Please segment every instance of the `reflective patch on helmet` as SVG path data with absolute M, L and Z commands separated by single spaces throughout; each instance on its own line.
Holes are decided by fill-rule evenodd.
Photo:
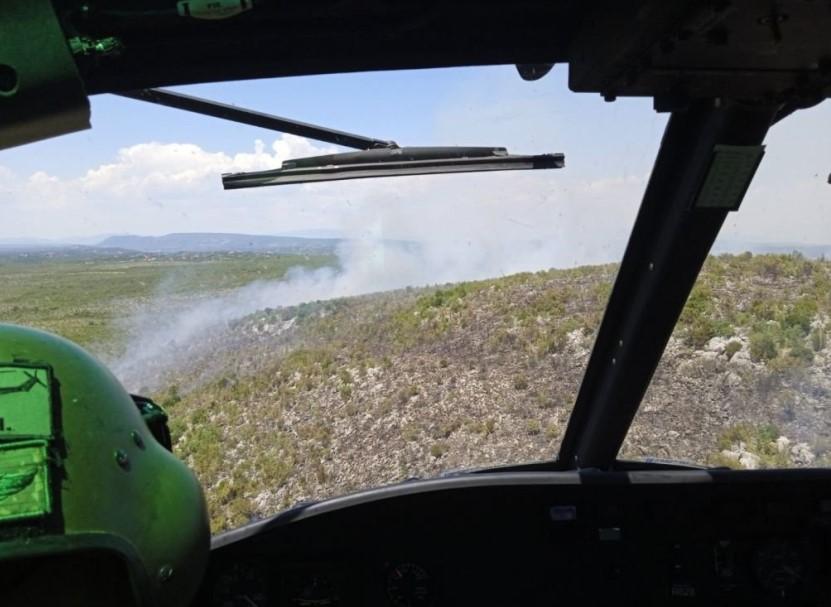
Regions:
M 51 368 L 45 365 L 7 364 L 0 364 L 0 523 L 22 519 L 45 516 L 51 513 L 52 507 L 50 480 L 50 443 L 55 437 Z
M 50 370 L 46 367 L 34 366 L 0 365 L 0 442 L 33 438 L 53 438 L 53 420 Z
M 49 487 L 49 473 L 47 451 L 48 442 L 44 440 L 32 440 L 7 443 L 0 443 L 0 522 L 48 515 L 51 511 L 51 503 Z

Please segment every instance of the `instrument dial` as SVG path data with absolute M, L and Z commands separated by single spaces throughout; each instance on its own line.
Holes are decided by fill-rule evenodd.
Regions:
M 214 584 L 211 605 L 215 607 L 265 607 L 269 606 L 268 576 L 263 567 L 255 563 L 245 562 L 236 562 L 219 571 Z
M 305 572 L 292 580 L 289 590 L 289 604 L 298 607 L 332 607 L 340 604 L 340 594 L 338 590 L 338 586 L 325 572 Z
M 805 574 L 805 564 L 800 546 L 784 541 L 774 541 L 761 545 L 754 554 L 754 564 L 756 576 L 762 587 L 782 598 L 786 598 L 803 581 Z
M 390 569 L 387 578 L 387 595 L 393 607 L 427 607 L 433 604 L 433 581 L 426 569 L 416 563 L 402 563 Z

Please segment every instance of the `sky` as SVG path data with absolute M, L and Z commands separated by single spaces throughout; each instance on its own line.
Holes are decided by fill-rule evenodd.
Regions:
M 393 178 L 222 191 L 220 173 L 275 168 L 285 159 L 343 150 L 327 144 L 107 95 L 91 98 L 93 129 L 0 152 L 0 209 L 7 220 L 0 223 L 0 239 L 46 239 L 86 242 L 101 235 L 126 233 L 158 235 L 173 232 L 215 231 L 266 234 L 334 234 L 363 239 L 401 239 L 450 243 L 454 255 L 473 247 L 488 259 L 502 259 L 508 250 L 518 255 L 517 267 L 569 265 L 618 259 L 630 230 L 668 117 L 653 111 L 650 99 L 622 99 L 607 104 L 598 95 L 569 93 L 566 68 L 560 65 L 539 82 L 523 82 L 511 66 L 315 76 L 178 87 L 181 92 L 409 145 L 504 145 L 511 153 L 565 152 L 567 166 L 562 170 Z M 739 213 L 731 214 L 720 239 L 745 242 L 829 244 L 830 211 L 831 104 L 801 112 L 774 127 L 768 136 L 766 156 Z

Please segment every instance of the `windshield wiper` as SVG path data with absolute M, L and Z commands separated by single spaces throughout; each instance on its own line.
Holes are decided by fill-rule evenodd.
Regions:
M 561 153 L 534 155 L 512 155 L 503 147 L 400 147 L 393 141 L 377 139 L 263 113 L 160 89 L 143 89 L 116 94 L 121 96 L 188 111 L 357 149 L 362 151 L 285 160 L 280 168 L 255 172 L 223 174 L 222 178 L 224 189 L 231 189 L 362 178 L 472 172 L 563 168 L 565 156 Z
M 406 147 L 389 149 L 376 149 L 357 152 L 310 157 L 285 161 L 279 169 L 254 172 L 223 174 L 222 181 L 225 189 L 233 189 L 323 181 L 329 181 L 361 178 L 492 171 L 563 168 L 564 164 L 564 154 L 522 155 L 510 155 L 505 148 L 471 147 Z

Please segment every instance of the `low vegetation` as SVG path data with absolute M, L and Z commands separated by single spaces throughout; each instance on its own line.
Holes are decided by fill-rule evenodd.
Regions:
M 752 462 L 754 468 L 780 468 L 792 466 L 790 453 L 783 441 L 782 446 L 776 443 L 782 434 L 774 424 L 755 425 L 748 423 L 742 423 L 730 427 L 720 434 L 718 441 L 718 452 L 711 457 L 710 461 L 711 465 L 738 468 L 747 467 L 746 462 Z
M 519 274 L 490 280 L 399 291 L 264 310 L 205 335 L 191 345 L 150 394 L 169 410 L 177 453 L 195 470 L 206 490 L 215 532 L 273 513 L 302 500 L 317 499 L 370 486 L 461 469 L 552 458 L 556 455 L 617 268 L 613 265 Z M 826 405 L 831 389 L 831 359 L 826 341 L 831 308 L 831 263 L 792 255 L 725 255 L 709 259 L 682 315 L 625 444 L 622 457 L 671 459 L 734 467 L 823 466 L 831 449 Z M 220 292 L 257 278 L 276 278 L 297 261 L 313 266 L 332 261 L 325 258 L 292 259 L 276 256 L 201 258 L 0 261 L 6 287 L 0 297 L 1 318 L 43 326 L 97 348 L 113 348 L 120 338 L 116 319 L 140 306 L 150 294 L 170 283 L 185 298 Z M 169 278 L 170 271 L 189 278 L 182 283 Z
M 124 252 L 107 254 L 68 250 L 26 253 L 0 253 L 0 275 L 3 285 L 0 291 L 0 321 L 20 323 L 55 332 L 83 345 L 116 351 L 124 338 L 123 328 L 118 321 L 131 315 L 139 306 L 160 295 L 182 298 L 192 298 L 219 293 L 256 281 L 282 278 L 288 269 L 295 266 L 316 267 L 332 264 L 335 260 L 329 255 L 314 256 L 238 253 L 188 253 L 159 255 Z

